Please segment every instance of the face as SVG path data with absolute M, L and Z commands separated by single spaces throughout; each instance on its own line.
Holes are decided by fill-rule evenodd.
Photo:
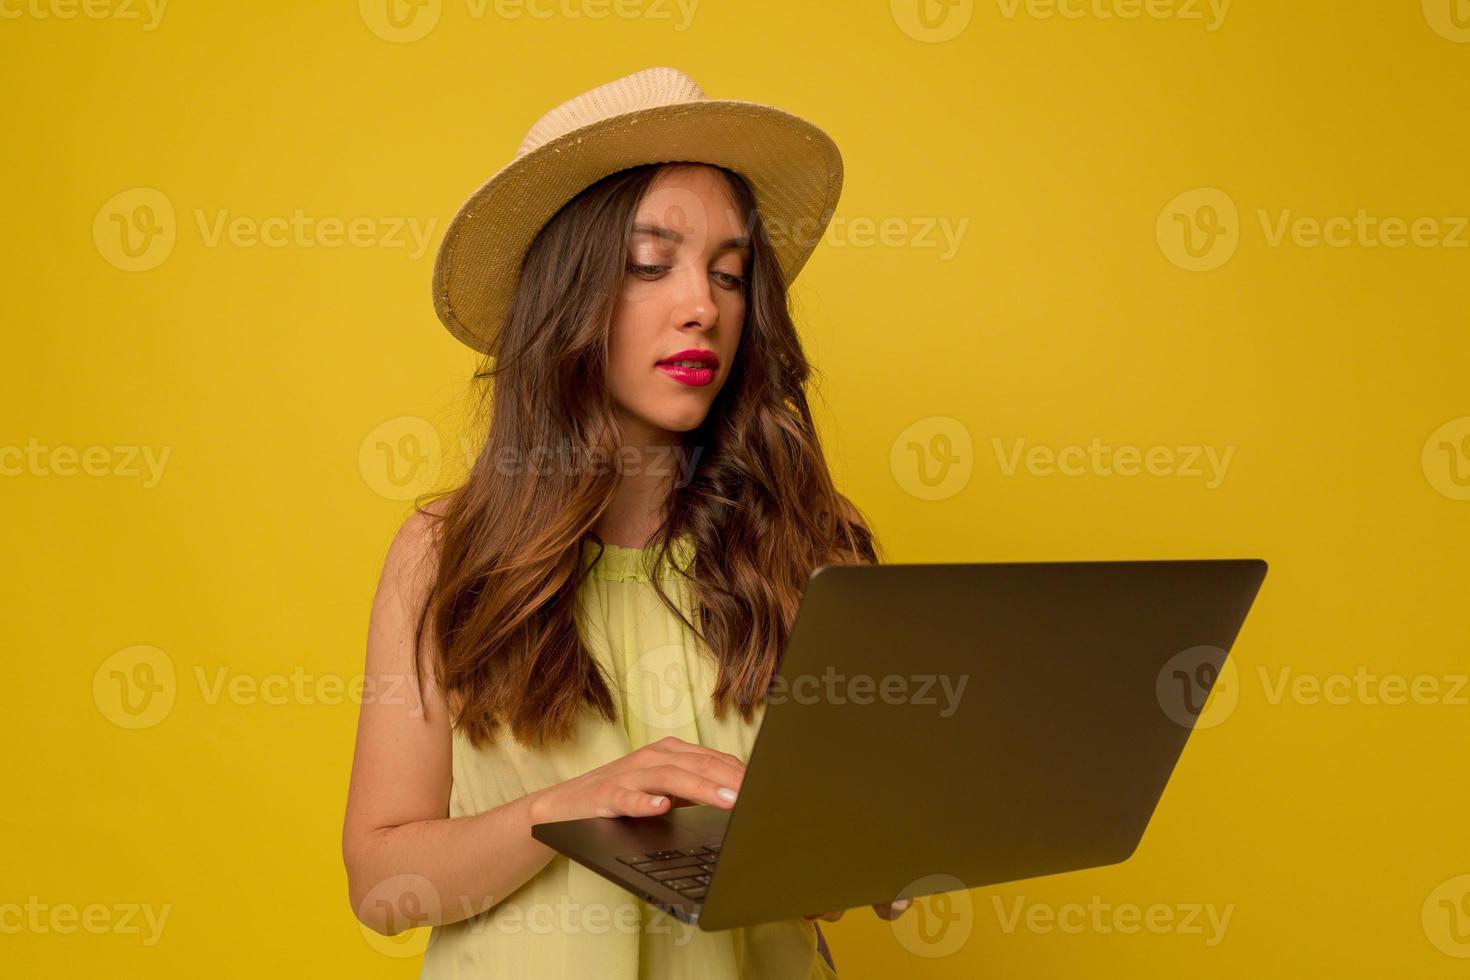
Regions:
M 626 247 L 626 269 L 611 328 L 609 382 L 616 410 L 628 445 L 679 445 L 682 434 L 699 426 L 731 373 L 746 311 L 745 285 L 750 272 L 751 252 L 746 233 L 722 174 L 707 165 L 663 170 L 639 203 Z M 704 360 L 700 367 L 679 367 L 668 361 Z

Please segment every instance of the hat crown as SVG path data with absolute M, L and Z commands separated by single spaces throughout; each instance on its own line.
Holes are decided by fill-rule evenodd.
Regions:
M 569 100 L 545 113 L 531 128 L 519 146 L 516 156 L 520 157 L 544 144 L 569 132 L 609 118 L 652 107 L 705 100 L 706 96 L 701 87 L 686 73 L 672 67 L 653 67 L 604 83 Z

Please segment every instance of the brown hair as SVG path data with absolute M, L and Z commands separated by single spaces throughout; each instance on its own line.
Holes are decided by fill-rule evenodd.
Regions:
M 575 626 L 576 591 L 583 576 L 582 540 L 600 541 L 592 528 L 614 496 L 619 478 L 615 468 L 547 467 L 533 462 L 548 455 L 576 461 L 617 459 L 619 432 L 605 379 L 611 322 L 626 270 L 628 237 L 638 203 L 663 168 L 682 164 L 650 164 L 616 172 L 585 189 L 546 224 L 527 251 L 508 313 L 475 379 L 485 382 L 480 405 L 489 415 L 488 434 L 463 485 L 434 494 L 443 511 L 427 512 L 435 525 L 436 565 L 414 639 L 417 664 L 425 628 L 431 628 L 438 651 L 431 669 L 450 703 L 454 726 L 478 746 L 491 741 L 502 724 L 524 745 L 542 746 L 570 738 L 584 707 L 617 721 L 616 701 Z M 665 522 L 650 542 L 654 562 L 671 558 L 670 543 L 687 531 L 693 535 L 694 561 L 688 576 L 697 623 L 690 623 L 654 576 L 656 593 L 713 653 L 719 668 L 712 699 L 718 717 L 733 703 L 747 722 L 768 691 L 808 577 L 818 565 L 878 562 L 877 543 L 851 504 L 833 486 L 804 391 L 811 373 L 788 310 L 786 288 L 750 187 L 739 175 L 720 167 L 752 243 L 745 321 L 733 368 L 702 425 L 686 434 L 684 450 L 696 463 L 671 489 Z

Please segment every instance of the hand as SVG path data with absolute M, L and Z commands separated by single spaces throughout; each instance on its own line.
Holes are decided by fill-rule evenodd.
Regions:
M 892 902 L 876 903 L 871 906 L 876 914 L 881 918 L 887 921 L 896 920 L 911 904 L 911 899 L 901 898 Z M 836 921 L 841 918 L 845 910 L 839 910 L 832 912 L 805 915 L 804 919 L 808 921 L 819 918 L 825 921 Z
M 674 807 L 705 803 L 729 810 L 742 783 L 746 766 L 738 757 L 669 735 L 599 768 L 531 794 L 531 820 L 536 823 L 593 817 L 648 816 L 669 812 Z M 733 791 L 729 800 L 719 794 L 721 788 Z

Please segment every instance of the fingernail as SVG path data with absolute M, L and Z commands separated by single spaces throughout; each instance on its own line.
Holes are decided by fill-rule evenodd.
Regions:
M 724 787 L 720 787 L 717 791 L 717 795 L 729 802 L 734 802 L 737 797 L 737 793 L 732 789 Z
M 655 807 L 661 807 L 665 801 L 665 797 L 663 796 L 652 797 L 651 804 Z
M 902 910 L 907 908 L 911 903 L 911 899 L 907 898 L 901 898 L 903 899 L 898 899 L 891 903 L 891 907 L 895 910 Z

